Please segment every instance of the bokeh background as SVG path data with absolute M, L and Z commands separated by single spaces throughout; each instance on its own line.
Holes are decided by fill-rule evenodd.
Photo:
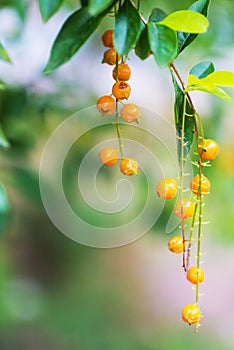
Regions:
M 6 0 L 0 2 L 0 36 L 12 59 L 13 65 L 0 62 L 0 78 L 7 83 L 7 88 L 0 92 L 0 108 L 1 124 L 11 144 L 9 151 L 1 150 L 0 178 L 9 196 L 10 212 L 1 216 L 0 267 L 0 350 L 106 350 L 172 350 L 197 349 L 232 350 L 234 342 L 233 326 L 234 322 L 234 257 L 234 240 L 233 205 L 234 187 L 233 124 L 234 91 L 229 90 L 233 100 L 227 102 L 205 94 L 194 94 L 194 100 L 202 116 L 207 137 L 215 138 L 221 146 L 221 153 L 209 171 L 213 189 L 206 201 L 206 218 L 212 222 L 204 228 L 203 252 L 208 253 L 203 256 L 206 279 L 201 289 L 200 305 L 204 315 L 199 334 L 194 334 L 193 329 L 181 321 L 180 314 L 183 306 L 194 301 L 194 292 L 180 269 L 180 257 L 171 255 L 167 249 L 168 234 L 165 229 L 173 205 L 167 204 L 160 219 L 146 235 L 137 241 L 126 246 L 112 249 L 97 249 L 83 246 L 69 239 L 57 230 L 48 218 L 41 201 L 38 178 L 41 155 L 47 139 L 59 124 L 73 113 L 95 104 L 98 97 L 109 92 L 112 84 L 111 68 L 100 64 L 104 50 L 100 38 L 104 30 L 112 26 L 112 18 L 105 19 L 89 41 L 72 60 L 49 76 L 42 74 L 53 41 L 62 23 L 80 3 L 76 1 L 65 1 L 64 7 L 47 23 L 43 24 L 36 1 Z M 234 9 L 232 0 L 217 0 L 212 2 L 210 9 L 210 27 L 208 33 L 199 37 L 180 57 L 177 64 L 184 77 L 192 66 L 201 61 L 212 60 L 217 69 L 233 70 L 234 54 Z M 131 101 L 155 111 L 173 124 L 173 93 L 168 72 L 157 67 L 152 57 L 142 62 L 131 53 L 129 59 L 132 70 L 131 86 L 132 90 Z M 97 129 L 97 133 L 86 134 L 67 161 L 64 176 L 64 185 L 68 192 L 72 193 L 76 179 L 74 171 L 82 158 L 103 132 Z M 169 12 L 191 6 L 192 0 L 142 1 L 142 11 L 146 16 L 152 7 L 157 6 Z M 114 177 L 103 169 L 107 187 L 113 188 Z

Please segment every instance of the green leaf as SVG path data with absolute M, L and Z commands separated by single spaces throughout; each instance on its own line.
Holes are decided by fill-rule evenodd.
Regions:
M 0 128 L 0 147 L 5 148 L 9 148 L 9 143 L 3 131 L 1 125 Z
M 1 43 L 0 44 L 0 60 L 7 61 L 5 62 L 11 63 L 10 57 L 9 56 L 7 52 Z
M 197 35 L 198 34 L 190 34 L 182 32 L 178 32 L 179 46 L 179 53 L 181 52 L 196 39 Z M 189 7 L 189 10 L 195 11 L 204 15 L 205 16 L 207 16 L 208 12 L 209 4 L 210 4 L 210 0 L 201 0 L 197 1 Z
M 0 214 L 4 214 L 8 212 L 10 207 L 7 195 L 5 190 L 2 184 L 0 184 Z
M 40 12 L 43 20 L 45 22 L 56 13 L 59 9 L 63 2 L 63 0 L 38 0 Z
M 205 78 L 204 79 L 200 79 L 190 74 L 188 77 L 188 85 L 186 89 L 186 91 L 200 91 L 209 93 L 217 96 L 223 99 L 228 100 L 230 99 L 230 97 L 225 91 L 220 88 L 217 87 L 217 85 L 222 85 L 220 84 L 215 84 L 213 79 L 208 79 L 210 75 L 215 74 L 213 73 L 211 73 L 211 74 Z
M 65 22 L 56 38 L 52 48 L 49 60 L 44 70 L 46 74 L 52 71 L 71 59 L 72 56 L 76 53 L 89 37 L 96 29 L 105 15 L 105 12 L 97 16 L 93 16 L 88 12 L 87 8 L 81 8 L 72 14 Z
M 125 0 L 124 4 L 120 9 L 117 15 L 115 23 L 114 34 L 114 40 L 116 51 L 121 55 L 129 54 L 128 53 L 135 45 L 138 40 L 139 36 L 140 36 L 143 25 L 139 14 L 136 8 L 132 4 L 129 0 Z
M 172 78 L 174 87 L 175 95 L 174 111 L 175 115 L 175 122 L 177 134 L 177 151 L 179 162 L 181 162 L 182 144 L 182 128 L 183 118 L 184 100 L 185 96 L 183 92 L 172 73 Z M 184 148 L 184 160 L 187 158 L 193 141 L 194 131 L 194 120 L 192 116 L 193 111 L 189 104 L 188 100 L 186 98 L 186 114 L 185 119 L 184 138 L 183 142 Z
M 7 222 L 9 209 L 10 209 L 9 201 L 5 190 L 2 184 L 0 184 L 0 233 L 1 233 L 5 230 Z
M 203 82 L 208 82 L 213 84 L 217 86 L 234 86 L 234 74 L 233 72 L 225 71 L 216 71 L 218 72 L 213 72 L 210 74 L 204 79 L 203 78 Z
M 201 79 L 206 77 L 207 76 L 211 73 L 214 72 L 215 68 L 212 62 L 202 62 L 196 65 L 190 70 L 189 74 L 193 75 Z
M 109 7 L 115 5 L 113 4 L 117 2 L 117 0 L 90 0 L 89 3 L 88 7 L 90 14 L 95 15 L 99 14 L 104 11 Z
M 136 45 L 135 48 L 136 53 L 139 58 L 143 60 L 145 60 L 149 56 L 151 51 L 150 48 L 149 40 L 148 35 L 148 30 L 146 24 L 140 34 L 140 35 Z
M 4 181 L 9 181 L 9 184 L 20 192 L 31 201 L 34 201 L 36 205 L 37 204 L 41 205 L 42 204 L 40 191 L 39 184 L 39 176 L 37 172 L 36 171 L 29 168 L 13 168 L 12 171 L 12 177 L 9 179 Z
M 172 29 L 177 31 L 181 31 L 189 33 L 203 33 L 207 31 L 209 24 L 208 19 L 204 16 L 201 14 L 194 11 L 188 10 L 180 10 L 182 11 L 178 11 L 174 12 L 163 19 L 160 23 Z
M 149 21 L 148 26 L 148 32 L 151 51 L 153 52 L 155 59 L 159 66 L 165 66 L 169 64 L 175 57 L 177 53 L 177 45 L 178 45 L 176 32 L 169 28 L 163 25 Z
M 167 15 L 164 11 L 158 8 L 154 8 L 151 13 L 149 18 L 149 22 L 159 22 L 163 20 Z
M 6 85 L 4 81 L 0 80 L 0 90 L 2 90 L 6 89 Z

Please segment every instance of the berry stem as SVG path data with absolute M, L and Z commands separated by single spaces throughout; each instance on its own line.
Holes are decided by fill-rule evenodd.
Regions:
M 116 121 L 115 126 L 116 124 L 117 138 L 118 136 L 119 151 L 122 159 L 124 157 L 123 154 L 123 148 L 121 136 L 121 132 L 119 122 L 119 108 L 118 99 L 116 99 Z M 116 81 L 118 81 L 118 66 L 119 56 L 117 52 L 116 57 Z
M 181 202 L 183 205 L 184 195 L 184 135 L 185 125 L 186 105 L 186 97 L 184 94 L 183 110 L 182 123 L 181 142 L 181 162 L 180 167 L 181 165 L 180 178 L 181 192 L 180 194 L 181 198 Z M 185 248 L 185 239 L 186 241 L 185 234 L 184 214 L 184 209 L 181 205 L 181 229 L 183 240 L 183 246 L 184 244 L 183 253 L 183 262 L 182 266 L 184 269 L 185 272 L 186 270 L 186 262 L 185 253 L 186 255 Z
M 193 239 L 193 234 L 195 222 L 196 215 L 197 213 L 198 203 L 196 203 L 195 206 L 194 212 L 191 225 L 190 229 L 190 233 L 188 246 L 187 251 L 186 268 L 188 270 L 190 262 L 190 255 Z

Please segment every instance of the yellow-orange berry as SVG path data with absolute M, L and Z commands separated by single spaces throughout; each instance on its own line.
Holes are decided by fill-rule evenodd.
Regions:
M 129 80 L 131 75 L 131 71 L 130 67 L 126 64 L 124 63 L 122 63 L 118 65 L 118 80 L 117 77 L 117 68 L 116 66 L 113 70 L 113 74 L 112 74 L 114 79 L 117 80 L 121 81 L 125 81 Z
M 219 151 L 219 146 L 214 140 L 210 139 L 204 139 L 202 143 L 201 141 L 199 144 L 199 151 L 202 159 L 205 160 L 213 160 L 218 155 Z
M 180 199 L 175 203 L 174 210 L 175 215 L 182 219 L 186 219 L 192 217 L 194 213 L 195 208 L 195 204 L 189 200 L 184 198 L 183 200 Z
M 134 122 L 138 122 L 141 112 L 140 107 L 133 103 L 128 103 L 123 106 L 121 110 L 121 116 L 124 121 L 129 123 Z
M 99 152 L 99 156 L 101 163 L 107 166 L 113 166 L 118 160 L 118 152 L 115 148 L 111 147 L 108 147 L 103 149 Z
M 189 304 L 185 306 L 182 311 L 182 320 L 190 325 L 196 323 L 198 323 L 201 319 L 201 313 L 200 309 L 197 305 L 193 304 Z
M 198 268 L 195 266 L 194 266 L 190 268 L 189 269 L 186 276 L 188 281 L 189 281 L 194 284 L 201 283 L 204 281 L 204 272 L 202 268 Z
M 168 242 L 168 247 L 171 252 L 179 254 L 177 253 L 179 253 L 183 252 L 184 248 L 183 237 L 178 235 L 174 235 L 176 236 L 172 236 Z
M 202 195 L 206 195 L 209 194 L 210 188 L 210 181 L 203 175 L 202 174 L 201 181 L 201 193 Z M 196 175 L 192 180 L 190 183 L 190 187 L 192 191 L 195 195 L 198 195 L 200 186 L 200 175 Z
M 100 97 L 97 102 L 97 108 L 100 113 L 110 115 L 115 113 L 116 109 L 116 102 L 114 98 L 108 95 L 103 95 L 105 96 Z
M 178 189 L 178 185 L 176 181 L 174 179 L 170 178 L 164 178 L 157 184 L 156 189 L 158 196 L 166 200 L 168 200 L 172 199 L 176 196 Z
M 112 93 L 116 99 L 121 100 L 130 98 L 129 97 L 131 92 L 131 88 L 129 84 L 123 81 L 118 81 L 113 85 L 112 89 Z
M 102 41 L 104 46 L 107 47 L 112 48 L 114 47 L 113 36 L 113 30 L 109 29 L 110 30 L 106 30 L 102 36 Z
M 137 175 L 138 171 L 138 164 L 137 160 L 136 160 L 132 158 L 125 158 L 121 160 L 120 164 L 120 168 L 121 172 L 125 175 L 131 176 L 133 175 Z
M 106 63 L 110 65 L 114 65 L 116 64 L 117 54 L 116 50 L 114 49 L 109 49 L 104 52 L 104 56 L 102 62 L 102 63 Z M 118 56 L 118 61 L 122 60 L 121 59 L 121 57 L 119 54 Z

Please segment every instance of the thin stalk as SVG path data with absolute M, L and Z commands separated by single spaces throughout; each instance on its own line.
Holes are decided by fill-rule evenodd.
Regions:
M 116 99 L 116 121 L 115 121 L 117 136 L 118 137 L 119 151 L 121 156 L 121 160 L 123 157 L 123 147 L 121 137 L 121 132 L 119 124 L 119 112 L 118 99 Z M 116 81 L 118 81 L 118 66 L 119 56 L 117 52 L 116 57 Z
M 198 203 L 196 203 L 193 216 L 191 225 L 190 230 L 189 240 L 187 250 L 186 266 L 186 270 L 188 270 L 190 262 L 190 255 L 193 239 L 193 233 L 195 224 L 195 220 L 198 206 Z
M 183 241 L 184 246 L 183 253 L 183 262 L 182 266 L 184 269 L 185 272 L 186 270 L 186 260 L 185 253 L 186 255 L 185 246 L 185 241 L 186 241 L 185 237 L 185 233 L 184 214 L 183 202 L 184 200 L 184 145 L 185 129 L 185 125 L 186 105 L 186 96 L 184 96 L 183 110 L 182 123 L 181 142 L 181 167 L 180 176 L 181 196 L 180 194 L 181 202 L 181 230 Z

